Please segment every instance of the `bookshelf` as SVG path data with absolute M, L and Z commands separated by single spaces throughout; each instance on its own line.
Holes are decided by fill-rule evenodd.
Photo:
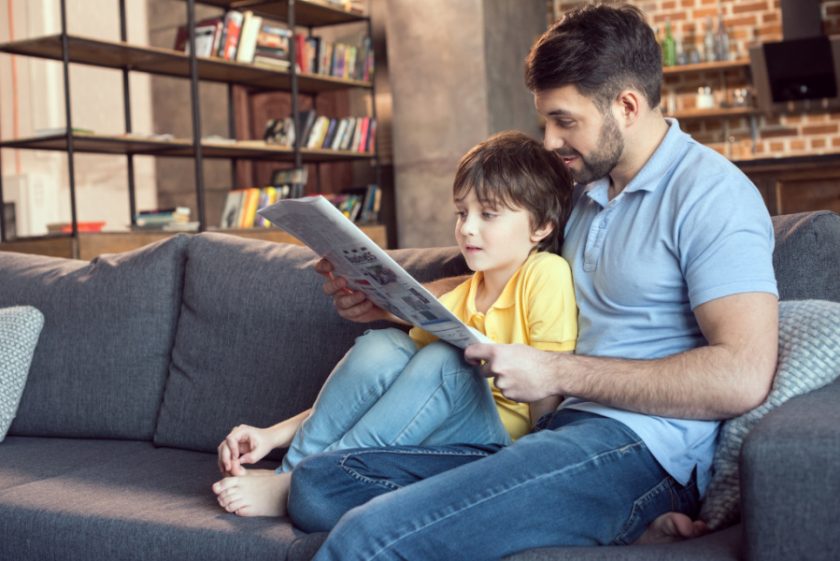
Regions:
M 195 162 L 196 203 L 199 232 L 209 229 L 204 198 L 205 190 L 202 163 L 204 158 L 285 162 L 298 167 L 310 163 L 369 160 L 379 181 L 378 149 L 375 142 L 373 152 L 302 148 L 299 134 L 291 147 L 268 144 L 261 140 L 232 140 L 214 141 L 202 138 L 198 82 L 205 81 L 244 86 L 250 91 L 286 91 L 291 93 L 292 116 L 299 115 L 299 95 L 310 95 L 353 88 L 363 89 L 373 99 L 376 91 L 372 82 L 299 72 L 294 63 L 285 71 L 247 63 L 200 57 L 171 49 L 130 44 L 127 40 L 125 0 L 119 0 L 120 41 L 110 41 L 68 34 L 66 20 L 66 0 L 60 0 L 61 33 L 0 44 L 0 53 L 60 61 L 63 66 L 66 132 L 0 141 L 0 159 L 3 149 L 47 150 L 67 152 L 70 189 L 71 233 L 19 240 L 12 244 L 7 243 L 4 225 L 0 216 L 0 241 L 9 249 L 34 251 L 39 244 L 45 246 L 45 254 L 64 253 L 68 244 L 72 258 L 84 255 L 82 239 L 88 240 L 98 235 L 112 239 L 121 239 L 117 233 L 101 234 L 80 233 L 78 227 L 74 159 L 76 153 L 110 154 L 127 158 L 129 210 L 133 226 L 136 222 L 133 159 L 135 155 L 188 158 Z M 190 81 L 192 138 L 168 138 L 148 137 L 132 133 L 128 79 L 130 72 L 179 77 Z M 94 134 L 73 130 L 68 66 L 72 63 L 122 70 L 125 132 L 117 134 Z M 185 7 L 190 53 L 195 53 L 196 3 L 226 10 L 249 10 L 260 16 L 284 22 L 289 28 L 308 27 L 310 36 L 314 27 L 351 23 L 366 24 L 368 36 L 372 37 L 371 21 L 369 16 L 316 0 L 181 0 Z M 229 231 L 233 234 L 277 240 L 277 235 L 267 228 L 250 231 Z M 363 228 L 377 241 L 386 239 L 383 226 L 373 225 Z M 125 232 L 124 238 L 153 241 L 146 232 Z M 236 125 L 233 108 L 229 107 L 231 115 L 229 124 L 231 138 L 235 138 Z M 289 59 L 294 62 L 296 44 L 291 40 Z M 371 102 L 372 118 L 376 120 L 376 102 Z M 0 205 L 3 200 L 2 179 L 0 175 Z M 69 238 L 61 242 L 57 237 Z

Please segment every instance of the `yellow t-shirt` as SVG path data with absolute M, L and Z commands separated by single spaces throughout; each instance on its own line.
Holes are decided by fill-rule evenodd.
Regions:
M 440 297 L 441 303 L 468 325 L 482 332 L 496 343 L 507 344 L 525 344 L 545 351 L 574 351 L 577 334 L 577 312 L 570 266 L 561 256 L 545 252 L 536 252 L 531 254 L 508 282 L 496 302 L 485 313 L 477 312 L 475 305 L 476 292 L 484 273 L 477 272 L 453 290 Z M 528 405 L 508 400 L 488 378 L 502 423 L 514 440 L 528 433 L 531 425 Z M 421 329 L 414 327 L 409 334 L 419 347 L 435 341 L 436 337 Z

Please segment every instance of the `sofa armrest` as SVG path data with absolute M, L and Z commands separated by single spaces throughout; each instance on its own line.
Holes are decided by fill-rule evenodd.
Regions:
M 767 561 L 796 559 L 825 560 L 840 560 L 840 546 L 835 535 L 840 504 L 840 379 L 821 389 L 793 399 L 769 414 L 751 431 L 744 444 L 741 459 L 742 519 L 744 528 L 746 560 Z

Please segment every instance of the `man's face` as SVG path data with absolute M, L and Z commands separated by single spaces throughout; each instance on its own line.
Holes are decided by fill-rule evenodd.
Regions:
M 581 94 L 575 86 L 570 85 L 558 88 L 536 92 L 534 96 L 537 110 L 546 120 L 544 144 L 547 149 L 553 150 L 560 155 L 572 174 L 576 182 L 586 184 L 605 177 L 615 168 L 624 153 L 624 139 L 611 112 L 602 113 L 591 99 Z

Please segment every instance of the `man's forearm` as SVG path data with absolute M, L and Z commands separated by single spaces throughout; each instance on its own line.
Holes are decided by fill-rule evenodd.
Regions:
M 721 419 L 737 416 L 762 402 L 754 396 L 766 395 L 766 390 L 756 390 L 749 381 L 759 376 L 732 376 L 734 371 L 752 368 L 741 363 L 725 349 L 708 346 L 658 360 L 631 360 L 556 354 L 553 358 L 557 384 L 553 393 L 575 397 L 613 407 L 642 413 L 674 418 Z

